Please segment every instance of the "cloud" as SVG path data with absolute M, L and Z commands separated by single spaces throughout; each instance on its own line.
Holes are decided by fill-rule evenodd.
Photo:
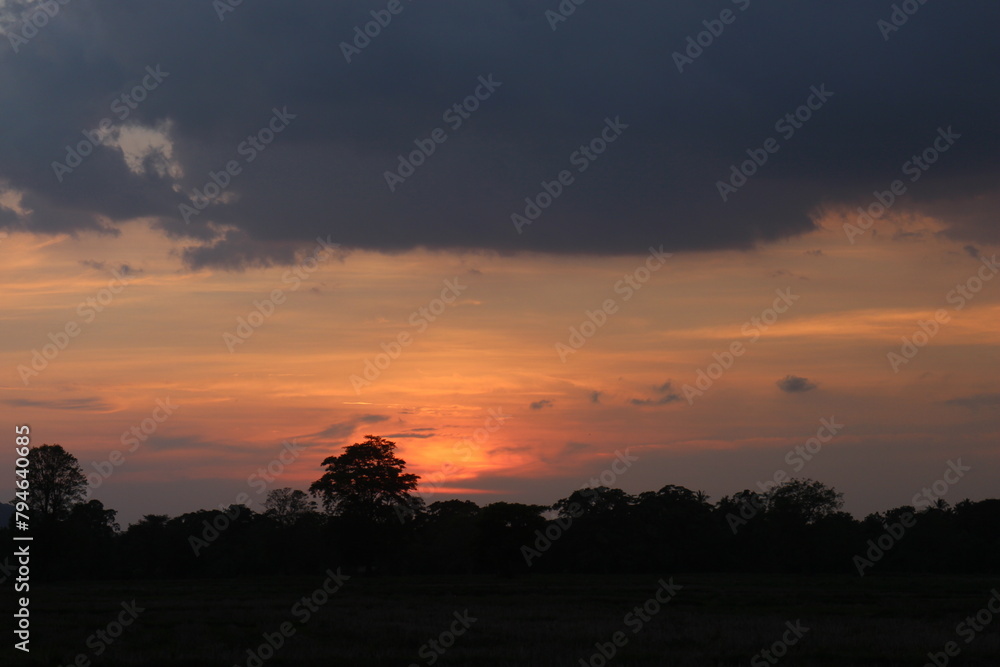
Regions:
M 181 250 L 182 257 L 187 265 L 194 269 L 213 266 L 230 270 L 243 270 L 249 268 L 263 268 L 283 264 L 293 264 L 303 248 L 300 244 L 288 241 L 278 242 L 269 242 L 253 238 L 250 234 L 240 230 L 230 229 L 205 244 L 189 246 Z
M 96 397 L 87 397 L 85 398 L 44 400 L 24 399 L 8 399 L 3 402 L 14 407 L 24 407 L 59 410 L 98 412 L 112 411 L 115 407 Z
M 527 445 L 512 445 L 510 446 L 501 446 L 490 449 L 487 453 L 491 456 L 498 454 L 514 454 L 528 452 L 533 450 L 533 448 Z
M 393 252 L 415 248 L 593 254 L 640 253 L 661 242 L 667 251 L 746 248 L 812 231 L 817 207 L 828 204 L 851 210 L 870 201 L 873 188 L 898 176 L 902 163 L 932 144 L 944 122 L 962 136 L 913 194 L 895 203 L 894 212 L 945 210 L 959 212 L 945 232 L 975 244 L 998 238 L 994 223 L 1000 200 L 989 195 L 995 181 L 1000 129 L 980 92 L 991 85 L 1000 48 L 991 28 L 1000 18 L 1000 5 L 982 0 L 970 7 L 941 4 L 933 22 L 910 22 L 888 46 L 873 26 L 887 11 L 858 0 L 827 4 L 783 2 L 777 10 L 755 4 L 736 16 L 740 23 L 680 73 L 671 57 L 710 15 L 701 3 L 597 4 L 577 13 L 554 34 L 537 3 L 515 0 L 486 5 L 450 0 L 411 6 L 349 64 L 338 46 L 369 18 L 370 7 L 360 2 L 243 3 L 222 22 L 206 2 L 133 3 L 93 0 L 81 11 L 63 11 L 14 55 L 0 58 L 0 100 L 8 123 L 0 138 L 0 182 L 21 195 L 21 213 L 5 209 L 3 223 L 45 234 L 92 232 L 115 234 L 125 220 L 146 219 L 167 235 L 188 240 L 179 257 L 189 266 L 234 269 L 295 263 L 295 251 L 330 233 L 343 247 Z M 725 202 L 717 184 L 770 136 L 781 148 Z M 574 179 L 536 222 L 517 233 L 510 219 L 565 169 Z M 118 128 L 114 140 L 100 142 L 60 182 L 53 169 L 104 117 Z M 235 159 L 241 168 L 217 199 L 186 224 L 179 209 Z M 438 128 L 448 137 L 392 192 L 385 178 Z M 792 136 L 776 129 L 776 122 L 805 103 L 815 85 L 834 94 Z M 295 116 L 249 163 L 239 147 L 268 124 L 275 110 Z M 148 67 L 160 67 L 168 75 L 122 119 L 114 103 L 144 80 Z M 616 121 L 626 128 L 583 172 L 572 157 Z M 492 93 L 458 126 L 443 115 L 481 86 L 480 77 L 492 80 Z M 846 43 L 853 44 L 849 59 L 828 59 Z M 92 40 L 94 34 L 130 36 L 127 40 Z M 825 26 L 802 41 L 804 26 Z M 883 71 L 910 73 L 886 78 Z
M 215 451 L 219 449 L 218 443 L 209 443 L 196 436 L 168 436 L 152 435 L 142 446 L 157 451 L 169 451 L 192 450 L 203 452 Z M 235 452 L 255 454 L 259 454 L 259 450 L 255 448 L 235 448 Z M 227 452 L 233 452 L 233 449 L 227 448 Z
M 582 451 L 593 449 L 594 445 L 587 443 L 572 441 L 568 441 L 564 446 L 562 450 L 562 454 L 570 455 Z
M 768 276 L 770 278 L 793 278 L 799 280 L 809 280 L 808 277 L 791 272 L 784 269 L 779 269 L 769 273 Z
M 633 398 L 628 401 L 631 405 L 642 406 L 665 405 L 680 400 L 680 395 L 673 391 L 672 383 L 668 381 L 661 385 L 653 387 L 654 392 L 662 394 L 659 398 L 653 398 L 645 399 Z
M 590 394 L 590 402 L 598 405 L 601 401 L 602 391 L 592 391 Z
M 776 382 L 776 386 L 782 391 L 788 393 L 803 393 L 815 389 L 818 385 L 810 381 L 806 378 L 791 375 L 787 375 L 786 377 Z
M 992 408 L 1000 406 L 1000 393 L 982 393 L 963 397 L 958 397 L 944 401 L 944 405 L 959 407 L 964 407 L 974 411 L 984 408 Z
M 892 240 L 897 241 L 923 241 L 927 236 L 925 230 L 909 231 L 899 230 L 892 235 Z
M 83 266 L 104 272 L 112 270 L 109 266 L 107 262 L 94 260 L 80 260 L 79 263 Z M 118 264 L 117 271 L 121 274 L 126 276 L 144 272 L 141 269 L 136 269 L 126 263 Z
M 86 267 L 101 271 L 105 271 L 107 267 L 107 263 L 103 261 L 91 260 L 80 260 L 80 264 Z
M 974 259 L 978 259 L 980 255 L 980 251 L 977 247 L 970 244 L 971 245 L 964 245 L 963 249 L 968 255 Z
M 553 454 L 540 453 L 537 459 L 549 465 L 557 465 L 562 464 L 577 454 L 585 451 L 595 449 L 594 445 L 576 441 L 567 441 L 562 448 Z
M 550 400 L 544 399 L 534 402 L 530 403 L 530 409 L 535 410 L 540 410 L 547 407 L 551 407 L 555 404 Z
M 306 438 L 322 440 L 336 440 L 348 438 L 361 426 L 365 424 L 370 424 L 383 422 L 389 420 L 389 416 L 369 414 L 332 424 L 321 431 L 301 437 Z
M 409 432 L 410 433 L 400 433 L 390 434 L 382 437 L 384 437 L 389 440 L 398 439 L 410 438 L 423 439 L 435 437 L 435 434 L 425 434 Z
M 655 399 L 643 399 L 633 398 L 629 401 L 632 405 L 641 406 L 664 405 L 680 400 L 680 396 L 676 394 L 665 396 Z

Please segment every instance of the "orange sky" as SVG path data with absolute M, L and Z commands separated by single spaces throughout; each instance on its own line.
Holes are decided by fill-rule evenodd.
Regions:
M 673 483 L 704 490 L 715 500 L 786 470 L 785 453 L 815 435 L 821 418 L 834 418 L 845 427 L 798 473 L 837 486 L 856 515 L 904 504 L 958 457 L 974 468 L 946 500 L 995 496 L 1000 484 L 996 375 L 1000 280 L 988 280 L 960 311 L 947 295 L 985 265 L 960 243 L 944 239 L 935 220 L 887 219 L 850 244 L 836 215 L 828 214 L 818 232 L 746 252 L 676 253 L 628 298 L 615 284 L 644 264 L 646 256 L 603 258 L 413 252 L 391 255 L 353 251 L 329 256 L 292 279 L 287 266 L 236 273 L 186 270 L 177 256 L 182 247 L 138 220 L 124 225 L 121 236 L 45 237 L 16 232 L 1 240 L 3 402 L 10 422 L 31 424 L 35 444 L 60 443 L 100 482 L 92 493 L 130 522 L 147 513 L 179 513 L 233 502 L 257 470 L 275 460 L 287 439 L 304 447 L 267 487 L 306 487 L 321 474 L 320 460 L 369 433 L 392 437 L 413 472 L 438 480 L 436 497 L 552 503 L 601 473 L 625 447 L 640 460 L 615 482 L 630 493 Z M 940 308 L 950 317 L 913 359 L 894 372 L 886 357 Z M 556 347 L 610 298 L 615 312 L 580 349 L 561 360 Z M 736 340 L 746 349 L 708 389 L 688 402 L 684 389 Z M 230 352 L 224 337 L 277 289 L 283 297 L 270 316 Z M 402 333 L 411 342 L 359 392 L 350 380 Z M 772 307 L 777 289 L 799 298 L 751 343 L 742 325 Z M 35 375 L 17 369 L 74 322 L 80 331 Z M 120 441 L 144 420 L 156 430 L 132 451 Z M 806 378 L 815 389 L 789 393 L 775 384 L 788 375 Z M 93 475 L 116 449 L 124 459 L 105 480 Z M 151 420 L 158 403 L 167 399 L 178 407 L 160 423 Z M 451 304 L 436 303 L 448 281 L 461 287 Z M 128 284 L 121 288 L 111 270 L 128 265 Z M 108 300 L 99 313 L 85 305 L 87 298 Z M 494 431 L 490 414 L 510 416 Z M 431 323 L 419 308 L 440 312 Z

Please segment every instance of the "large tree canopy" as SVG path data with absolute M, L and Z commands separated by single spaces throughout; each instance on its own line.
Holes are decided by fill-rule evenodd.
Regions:
M 409 492 L 416 489 L 419 476 L 403 472 L 406 462 L 394 455 L 395 443 L 378 436 L 366 435 L 366 441 L 346 446 L 343 454 L 326 458 L 321 464 L 327 468 L 322 477 L 310 486 L 310 492 L 320 497 L 326 510 L 335 514 L 381 519 L 389 515 L 386 511 L 400 505 L 410 507 L 414 501 Z
M 766 496 L 769 511 L 774 515 L 798 520 L 805 523 L 811 524 L 823 518 L 835 515 L 844 506 L 843 494 L 820 482 L 809 479 L 792 479 L 770 490 Z
M 32 512 L 43 521 L 66 518 L 75 504 L 82 502 L 86 494 L 87 482 L 76 457 L 69 453 L 60 445 L 43 445 L 31 448 L 28 454 L 29 466 L 29 504 Z

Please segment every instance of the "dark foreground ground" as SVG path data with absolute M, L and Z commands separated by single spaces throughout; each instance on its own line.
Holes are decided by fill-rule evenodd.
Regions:
M 33 585 L 31 655 L 4 647 L 0 665 L 38 665 L 203 666 L 407 666 L 411 665 L 528 666 L 582 665 L 664 666 L 811 665 L 925 665 L 928 652 L 938 653 L 954 641 L 962 654 L 942 664 L 1000 666 L 1000 615 L 993 615 L 987 628 L 966 641 L 972 631 L 959 632 L 955 626 L 984 608 L 999 580 L 945 577 L 810 577 L 738 575 L 680 575 L 663 576 L 684 587 L 657 614 L 625 616 L 649 600 L 660 586 L 658 576 L 532 576 L 509 579 L 485 577 L 352 577 L 315 612 L 294 604 L 321 587 L 324 577 L 218 581 L 139 582 Z M 786 621 L 808 628 L 780 660 L 757 655 L 790 633 Z M 275 638 L 283 623 L 293 632 L 269 658 L 261 662 L 247 654 L 265 642 L 265 632 Z M 130 618 L 121 605 L 134 600 L 144 611 L 108 645 L 95 632 L 117 633 L 117 617 Z M 627 641 L 606 664 L 594 656 L 598 642 L 611 650 L 615 633 Z M 441 654 L 428 644 L 432 640 L 452 645 Z

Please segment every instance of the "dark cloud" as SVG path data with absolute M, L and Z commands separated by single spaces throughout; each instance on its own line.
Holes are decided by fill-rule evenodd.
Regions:
M 569 459 L 579 453 L 595 449 L 594 445 L 587 443 L 572 441 L 567 441 L 564 446 L 553 455 L 540 454 L 538 458 L 543 462 L 551 465 L 555 465 L 564 463 Z
M 995 186 L 1000 133 L 995 116 L 1000 5 L 984 0 L 926 5 L 886 42 L 876 24 L 891 8 L 861 0 L 834 3 L 754 2 L 680 74 L 671 56 L 719 12 L 701 2 L 586 4 L 553 32 L 539 4 L 523 0 L 483 4 L 453 0 L 409 5 L 349 64 L 339 45 L 370 17 L 368 2 L 242 3 L 222 21 L 204 0 L 144 3 L 95 0 L 67 6 L 14 54 L 8 40 L 0 40 L 0 98 L 7 126 L 0 136 L 0 182 L 22 195 L 27 219 L 0 224 L 25 225 L 37 233 L 116 232 L 122 221 L 143 216 L 169 236 L 190 239 L 181 257 L 190 267 L 215 266 L 231 269 L 294 263 L 296 249 L 328 234 L 344 247 L 396 251 L 417 247 L 609 254 L 643 252 L 652 243 L 673 251 L 747 247 L 811 231 L 811 212 L 823 205 L 862 205 L 900 176 L 903 163 L 932 144 L 941 126 L 962 136 L 895 204 L 894 211 L 939 211 L 950 235 L 971 243 L 997 243 Z M 120 123 L 115 104 L 157 65 L 167 74 L 125 118 L 124 125 L 161 129 L 171 144 L 128 167 L 117 144 L 100 143 L 60 183 L 51 167 L 104 118 Z M 771 136 L 781 148 L 724 204 L 715 185 Z M 185 223 L 178 207 L 234 159 L 241 163 L 223 196 Z M 520 235 L 509 217 L 568 168 L 575 179 Z M 392 193 L 383 176 L 438 127 L 448 138 Z M 570 154 L 600 135 L 609 117 L 629 126 L 583 173 L 570 163 Z M 804 103 L 814 85 L 834 93 L 792 137 L 782 137 L 774 122 Z M 456 130 L 442 114 L 474 92 L 481 76 L 501 83 Z M 294 118 L 248 163 L 239 146 L 285 108 Z
M 8 399 L 2 402 L 14 407 L 37 408 L 56 410 L 83 411 L 92 412 L 102 412 L 112 410 L 114 406 L 97 397 L 87 397 L 83 398 L 43 400 L 27 399 Z
M 601 401 L 602 392 L 594 390 L 590 394 L 590 402 L 598 405 Z
M 306 438 L 324 440 L 336 440 L 348 438 L 361 426 L 365 424 L 370 424 L 383 422 L 389 420 L 388 416 L 371 414 L 373 415 L 364 415 L 333 424 L 319 432 L 301 437 Z
M 499 454 L 509 454 L 522 453 L 532 451 L 531 447 L 527 445 L 517 445 L 515 446 L 501 446 L 488 450 L 488 454 L 491 456 Z
M 207 244 L 190 246 L 183 249 L 182 256 L 186 264 L 195 269 L 211 266 L 234 270 L 256 267 L 264 268 L 277 264 L 294 264 L 297 253 L 301 252 L 301 244 L 288 241 L 267 241 L 255 238 L 245 231 L 232 229 L 227 231 Z
M 535 402 L 530 403 L 530 409 L 535 410 L 540 410 L 547 407 L 551 407 L 554 405 L 552 401 L 547 399 L 543 399 Z
M 969 256 L 975 259 L 978 259 L 980 255 L 980 252 L 978 248 L 972 245 L 966 245 L 962 248 Z
M 1000 406 L 1000 393 L 981 393 L 974 395 L 950 399 L 944 402 L 945 405 L 959 407 L 964 407 L 974 411 L 985 408 L 995 408 Z
M 786 377 L 776 382 L 776 384 L 781 391 L 788 393 L 803 393 L 815 389 L 818 385 L 810 381 L 806 378 L 791 375 L 787 375 Z
M 656 398 L 643 399 L 633 398 L 628 401 L 633 405 L 642 406 L 665 405 L 680 400 L 680 396 L 676 394 L 669 395 Z
M 425 434 L 419 433 L 410 432 L 406 433 L 400 433 L 390 434 L 383 437 L 390 440 L 397 439 L 413 438 L 418 439 L 423 439 L 430 438 L 434 437 L 434 434 Z
M 902 230 L 894 233 L 891 238 L 895 241 L 921 241 L 927 238 L 927 234 L 924 230 L 914 231 L 902 231 Z
M 569 454 L 594 448 L 594 445 L 587 443 L 569 441 L 563 446 L 562 453 Z
M 633 405 L 640 406 L 666 405 L 680 400 L 680 395 L 673 391 L 672 383 L 668 381 L 663 384 L 655 387 L 652 389 L 661 395 L 660 397 L 644 399 L 634 398 L 630 399 L 629 403 Z
M 110 271 L 111 269 L 107 262 L 94 260 L 80 260 L 79 263 L 85 267 L 94 269 L 100 271 Z M 123 275 L 132 275 L 143 272 L 142 269 L 134 269 L 131 265 L 123 263 L 124 264 L 119 264 L 116 270 Z
M 86 267 L 101 271 L 105 271 L 107 267 L 107 263 L 103 261 L 91 260 L 80 260 L 80 264 Z

